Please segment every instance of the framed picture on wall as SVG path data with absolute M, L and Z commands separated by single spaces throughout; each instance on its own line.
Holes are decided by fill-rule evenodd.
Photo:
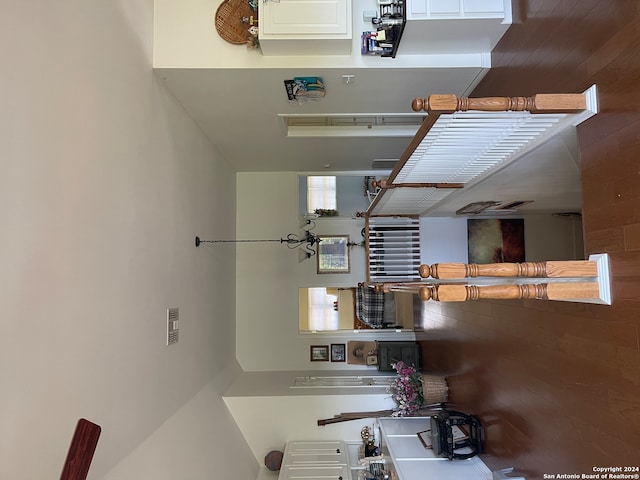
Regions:
M 346 362 L 346 344 L 331 344 L 331 362 Z
M 329 345 L 312 345 L 310 348 L 310 361 L 314 362 L 317 361 L 329 361 Z
M 525 261 L 524 219 L 467 219 L 468 239 L 468 263 L 501 263 L 505 262 L 518 263 Z
M 348 248 L 349 239 L 349 235 L 334 235 L 328 236 L 320 235 L 320 242 L 317 248 L 317 274 L 334 273 L 350 273 L 349 247 Z

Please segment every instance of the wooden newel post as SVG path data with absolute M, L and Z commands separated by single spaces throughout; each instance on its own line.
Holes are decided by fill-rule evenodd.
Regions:
M 374 180 L 372 183 L 372 185 L 375 189 L 376 188 L 384 189 L 388 187 L 388 180 L 386 179 L 382 179 L 378 180 Z
M 417 111 L 424 111 L 428 112 L 435 111 L 447 112 L 475 110 L 480 111 L 522 111 L 554 113 L 567 113 L 580 111 L 586 109 L 586 100 L 584 94 L 540 94 L 530 97 L 490 97 L 476 98 L 460 97 L 450 94 L 431 95 L 427 98 L 415 98 L 412 102 L 412 110 Z
M 561 283 L 551 283 L 547 284 L 547 298 L 550 300 L 574 300 L 597 299 L 600 295 L 600 291 L 598 282 L 565 282 Z
M 598 273 L 596 261 L 559 261 L 511 263 L 477 264 L 447 263 L 419 266 L 419 273 L 422 278 L 449 279 L 457 279 L 470 278 L 482 276 L 487 277 L 541 277 L 545 278 L 596 277 Z

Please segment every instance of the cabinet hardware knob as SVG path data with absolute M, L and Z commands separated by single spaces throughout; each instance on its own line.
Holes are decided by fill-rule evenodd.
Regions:
M 342 453 L 341 452 L 339 448 L 337 449 L 336 450 L 337 455 L 338 454 Z
M 338 480 L 343 480 L 343 478 L 344 477 L 340 476 L 339 475 Z

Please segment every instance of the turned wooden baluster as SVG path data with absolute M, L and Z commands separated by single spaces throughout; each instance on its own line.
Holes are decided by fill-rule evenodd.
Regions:
M 533 113 L 565 113 L 578 112 L 586 108 L 586 99 L 584 94 L 539 94 L 529 97 L 492 97 L 474 98 L 460 97 L 450 94 L 438 94 L 423 98 L 415 98 L 412 103 L 412 110 L 417 111 L 437 111 L 448 112 L 473 110 L 484 111 L 529 111 Z
M 555 278 L 584 277 L 598 277 L 597 263 L 593 261 L 580 260 L 576 261 L 557 261 L 514 263 L 475 264 L 453 263 L 443 263 L 430 265 L 421 265 L 418 272 L 422 278 L 449 279 L 459 279 L 482 276 L 489 277 L 532 277 Z

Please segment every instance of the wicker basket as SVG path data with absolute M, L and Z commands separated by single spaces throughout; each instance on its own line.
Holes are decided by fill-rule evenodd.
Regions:
M 216 30 L 221 38 L 232 44 L 246 44 L 247 40 L 249 36 L 248 31 L 249 25 L 242 21 L 242 17 L 258 16 L 251 8 L 247 0 L 224 0 L 217 9 L 215 16 L 215 24 Z
M 429 405 L 446 402 L 448 397 L 448 386 L 445 377 L 430 375 L 426 375 L 422 374 L 423 388 L 424 404 Z

